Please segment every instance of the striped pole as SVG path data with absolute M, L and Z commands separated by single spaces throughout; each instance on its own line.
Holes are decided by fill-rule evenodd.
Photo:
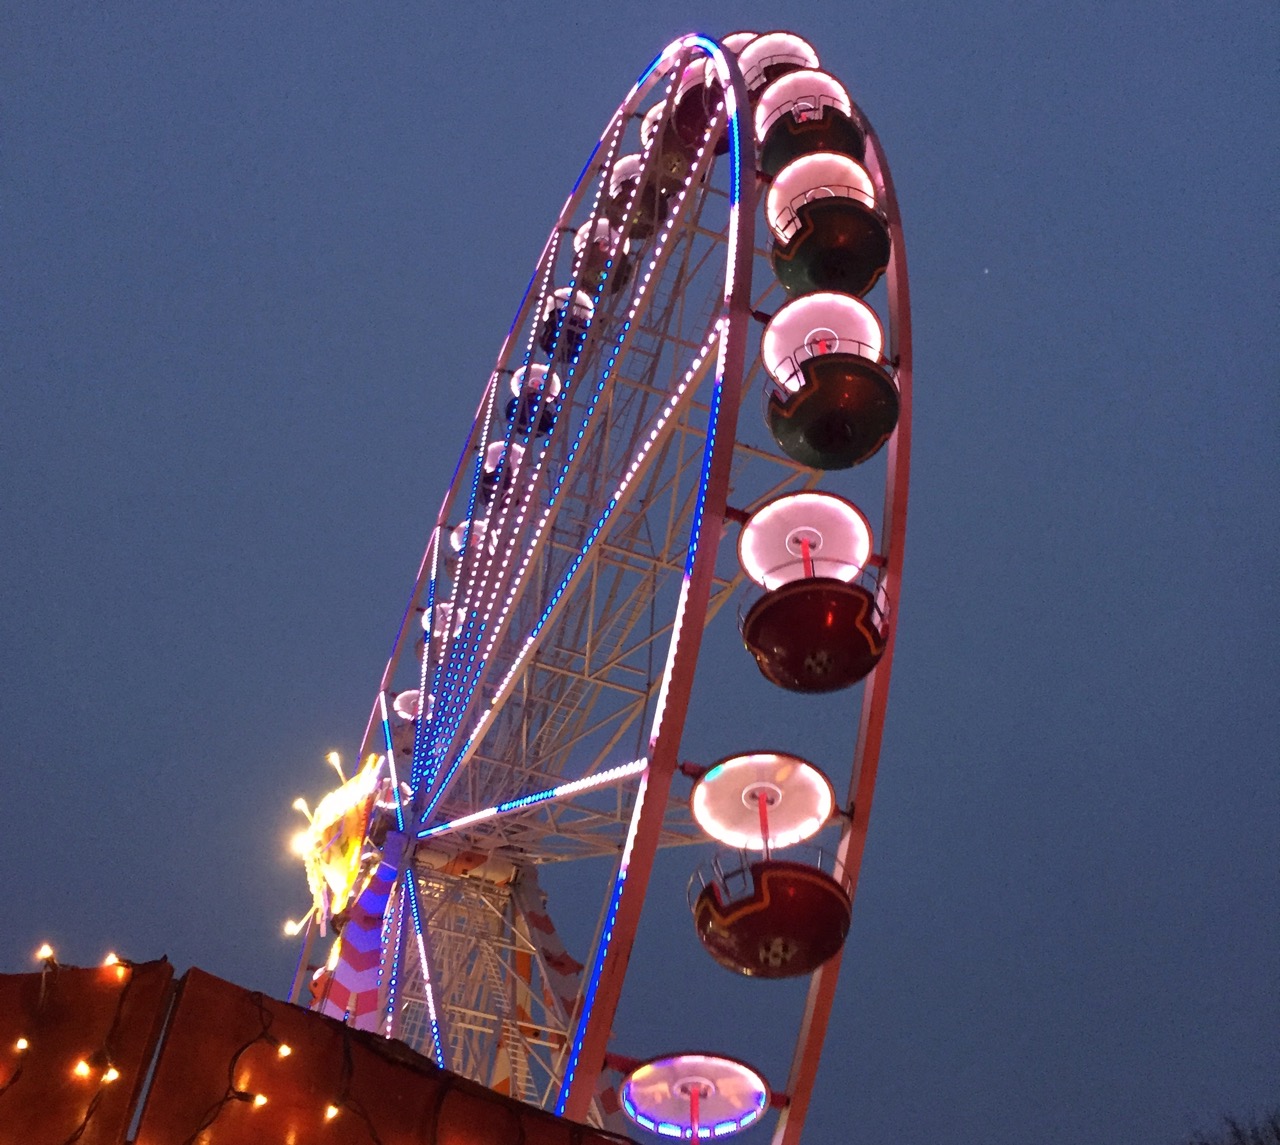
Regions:
M 340 1019 L 359 1029 L 376 1030 L 380 1028 L 379 984 L 382 956 L 381 940 L 385 913 L 397 876 L 406 841 L 406 835 L 392 832 L 387 835 L 381 859 L 346 912 L 346 920 L 341 930 L 338 961 L 330 984 L 318 1008 L 321 1013 Z

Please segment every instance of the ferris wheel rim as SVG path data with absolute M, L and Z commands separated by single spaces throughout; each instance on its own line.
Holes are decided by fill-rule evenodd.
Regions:
M 376 742 L 380 726 L 390 766 L 394 765 L 387 701 L 398 658 L 406 648 L 424 588 L 430 613 L 449 520 L 465 485 L 469 457 L 484 450 L 485 427 L 493 425 L 495 395 L 506 388 L 501 366 L 527 317 L 558 285 L 548 281 L 538 290 L 539 274 L 550 269 L 565 226 L 588 191 L 602 145 L 649 90 L 695 49 L 721 77 L 727 101 L 738 105 L 728 118 L 735 194 L 733 234 L 746 229 L 745 258 L 731 239 L 723 312 L 709 345 L 716 353 L 716 381 L 689 555 L 650 733 L 648 763 L 640 777 L 631 824 L 591 980 L 583 987 L 584 1016 L 565 1064 L 565 1078 L 556 1112 L 583 1119 L 604 1063 L 603 1043 L 626 969 L 626 956 L 614 957 L 607 934 L 635 929 L 627 910 L 638 914 L 648 876 L 687 707 L 707 598 L 689 585 L 712 575 L 726 504 L 745 354 L 745 336 L 731 337 L 731 316 L 741 332 L 750 322 L 751 233 L 755 225 L 755 180 L 743 177 L 744 155 L 755 157 L 756 139 L 749 120 L 751 113 L 742 72 L 734 56 L 708 37 L 688 36 L 669 44 L 641 75 L 597 143 L 562 208 L 511 325 L 433 527 L 419 573 L 375 701 L 361 754 Z M 886 211 L 893 240 L 888 280 L 891 342 L 889 356 L 903 403 L 898 426 L 889 443 L 881 549 L 884 565 L 879 584 L 891 592 L 884 655 L 865 686 L 850 793 L 848 823 L 840 843 L 855 850 L 853 865 L 845 864 L 851 897 L 856 885 L 880 744 L 896 630 L 905 521 L 910 432 L 910 320 L 900 214 L 880 142 L 855 104 L 854 112 L 866 130 L 871 175 L 886 192 Z M 790 1097 L 775 1133 L 775 1145 L 794 1141 L 802 1124 L 811 1081 L 830 1010 L 839 955 L 814 976 L 787 1086 Z M 417 886 L 410 846 L 401 867 L 406 899 L 417 916 Z M 396 805 L 401 831 L 426 826 L 450 780 L 443 778 L 435 802 L 407 823 Z M 602 988 L 614 996 L 590 1019 Z M 725 387 L 726 376 L 732 377 L 736 353 L 736 382 Z M 475 505 L 476 488 L 473 478 L 469 503 Z M 435 694 L 420 692 L 425 705 Z M 577 1074 L 579 1059 L 589 1063 Z
M 912 337 L 908 272 L 900 206 L 883 146 L 869 120 L 855 103 L 854 110 L 866 135 L 871 174 L 885 195 L 885 212 L 891 238 L 891 256 L 886 275 L 889 305 L 890 357 L 894 362 L 900 402 L 898 426 L 889 440 L 880 550 L 885 561 L 881 581 L 894 604 L 888 614 L 884 651 L 864 687 L 847 802 L 848 813 L 837 849 L 851 903 L 855 901 L 878 767 L 896 642 L 909 491 L 913 370 Z M 801 1028 L 788 1073 L 787 1091 L 791 1098 L 781 1111 L 770 1145 L 798 1145 L 818 1069 L 818 1061 L 835 995 L 842 955 L 838 954 L 813 974 L 804 1005 Z

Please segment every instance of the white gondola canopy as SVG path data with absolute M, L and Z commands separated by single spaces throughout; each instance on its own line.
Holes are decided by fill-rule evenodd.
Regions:
M 776 497 L 751 515 L 741 530 L 738 545 L 739 563 L 748 577 L 767 591 L 804 578 L 821 577 L 852 583 L 865 567 L 872 549 L 872 530 L 864 514 L 852 503 L 831 493 L 805 491 Z
M 514 372 L 510 380 L 510 392 L 515 396 L 542 394 L 544 400 L 549 401 L 557 397 L 563 388 L 560 377 L 546 365 L 534 364 L 521 367 Z
M 767 85 L 771 78 L 778 74 L 780 69 L 787 71 L 819 68 L 820 62 L 812 46 L 796 34 L 785 32 L 772 32 L 755 38 L 739 52 L 739 61 L 749 93 L 754 94 Z
M 550 320 L 558 310 L 568 310 L 566 324 L 584 326 L 589 323 L 594 312 L 594 305 L 589 295 L 582 291 L 567 287 L 558 289 L 545 299 L 542 309 L 542 321 Z
M 738 31 L 725 36 L 720 42 L 722 48 L 731 56 L 738 57 L 747 45 L 758 37 L 758 32 Z M 715 64 L 709 56 L 692 66 L 691 70 L 700 69 L 703 82 L 710 86 L 720 87 Z M 686 87 L 682 79 L 681 91 Z
M 759 803 L 764 798 L 769 849 L 782 849 L 812 838 L 828 821 L 836 805 L 832 784 L 818 768 L 798 756 L 775 752 L 758 752 L 724 759 L 705 773 L 694 786 L 691 802 L 693 816 L 704 832 L 717 841 L 740 850 L 765 851 Z
M 413 689 L 399 693 L 393 700 L 393 709 L 398 716 L 407 721 L 413 721 L 422 716 L 428 721 L 431 717 L 434 705 L 434 695 L 428 695 L 424 711 L 423 706 L 420 701 L 421 693 L 419 689 Z
M 755 128 L 757 141 L 762 143 L 773 124 L 784 115 L 789 115 L 800 124 L 821 117 L 829 107 L 852 119 L 852 104 L 846 90 L 835 77 L 817 69 L 805 68 L 784 75 L 766 88 L 761 96 L 755 112 Z
M 459 635 L 464 625 L 465 612 L 457 611 L 457 618 L 455 623 L 455 605 L 448 601 L 437 601 L 430 610 L 424 610 L 422 617 L 422 626 L 425 631 L 430 631 L 433 637 L 442 638 Z
M 611 171 L 610 186 L 610 197 L 616 197 L 625 189 L 628 182 L 635 180 L 639 177 L 643 164 L 643 157 L 639 154 L 628 154 L 620 157 L 615 163 Z
M 573 245 L 574 253 L 580 257 L 589 245 L 602 254 L 607 255 L 616 242 L 619 232 L 606 218 L 599 218 L 584 224 L 574 233 Z M 629 243 L 623 245 L 621 253 L 625 253 L 629 247 Z
M 745 1129 L 761 1117 L 769 1104 L 770 1090 L 762 1075 L 744 1063 L 715 1055 L 690 1053 L 652 1060 L 634 1069 L 623 1081 L 620 1090 L 621 1104 L 627 1116 L 648 1131 L 679 1139 L 693 1138 L 695 1108 L 698 1140 L 721 1139 Z
M 449 535 L 450 546 L 455 553 L 461 554 L 473 543 L 477 544 L 484 540 L 488 528 L 487 521 L 480 519 L 475 520 L 464 520 L 451 531 Z
M 667 101 L 664 99 L 652 107 L 644 116 L 641 123 L 640 134 L 642 145 L 647 149 L 651 147 L 664 115 L 668 109 Z
M 792 300 L 776 313 L 765 328 L 761 342 L 761 357 L 766 370 L 778 385 L 788 392 L 797 392 L 803 384 L 802 364 L 811 359 L 830 354 L 852 354 L 878 363 L 883 347 L 883 331 L 876 315 L 867 304 L 851 296 L 834 292 L 818 292 Z
M 486 448 L 484 460 L 484 471 L 489 474 L 495 474 L 501 468 L 505 468 L 508 475 L 513 475 L 520 469 L 526 452 L 524 446 L 515 442 L 496 441 L 489 444 Z
M 868 172 L 858 163 L 848 156 L 832 152 L 817 152 L 797 158 L 781 171 L 771 185 L 766 200 L 766 219 L 771 231 L 780 242 L 787 243 L 799 230 L 801 222 L 797 212 L 806 204 L 830 199 L 850 199 L 874 211 L 877 206 L 874 186 Z
M 721 42 L 722 47 L 729 53 L 736 56 L 740 55 L 743 49 L 758 37 L 759 33 L 752 31 L 736 31 L 725 36 Z

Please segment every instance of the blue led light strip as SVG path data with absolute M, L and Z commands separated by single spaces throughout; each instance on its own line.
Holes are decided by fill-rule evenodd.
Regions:
M 445 702 L 438 708 L 433 722 L 432 751 L 432 765 L 420 789 L 424 794 L 434 788 L 437 792 L 424 811 L 422 822 L 428 820 L 459 764 L 476 738 L 474 733 L 455 755 L 454 763 L 446 774 L 443 782 L 437 784 L 444 748 L 456 735 L 496 639 L 495 626 L 490 623 L 499 588 L 495 585 L 489 595 L 488 605 L 483 617 L 469 617 L 467 634 L 470 638 L 468 642 L 455 641 L 455 648 L 463 642 L 471 653 L 466 662 L 448 676 L 449 682 L 455 686 L 448 688 Z M 603 380 L 591 400 L 574 444 L 558 475 L 547 506 L 549 512 L 588 423 L 603 385 Z M 587 255 L 585 249 L 575 261 L 569 287 L 570 295 L 563 310 L 558 309 L 553 344 L 558 346 L 562 330 L 572 309 L 573 292 L 577 290 L 579 273 Z M 605 164 L 611 162 L 620 143 L 626 119 L 618 117 L 605 134 L 613 136 Z M 467 604 L 481 597 L 490 584 L 485 575 L 487 568 L 467 587 Z M 562 406 L 568 398 L 574 383 L 579 354 L 570 357 L 560 401 Z M 541 469 L 550 453 L 549 444 L 558 424 L 554 422 L 547 436 L 548 442 L 535 464 L 535 477 L 540 476 Z M 598 282 L 592 302 L 592 312 L 587 321 L 588 330 L 596 316 L 605 282 Z M 544 278 L 543 301 L 549 296 L 547 292 L 554 254 L 547 265 L 547 274 Z M 535 318 L 525 364 L 531 359 L 533 342 L 540 318 Z M 595 218 L 604 185 L 602 180 L 590 215 Z M 477 656 L 480 641 L 487 630 L 489 641 L 483 655 Z M 515 586 L 519 585 L 528 557 L 515 575 Z M 546 517 L 545 511 L 543 520 L 535 530 L 534 541 L 541 533 Z M 590 160 L 579 177 L 579 184 L 591 166 Z M 526 445 L 532 434 L 532 425 L 523 438 Z M 523 513 L 515 524 L 518 529 L 523 523 Z M 498 577 L 507 566 L 505 561 L 498 571 Z M 490 568 L 494 563 L 492 559 L 488 563 Z M 554 363 L 554 348 L 551 356 Z
M 483 630 L 477 631 L 477 620 L 470 607 L 477 579 L 475 566 L 482 560 L 487 539 L 478 543 L 469 537 L 459 560 L 459 568 L 451 596 L 454 612 L 445 635 L 440 638 L 446 649 L 445 657 L 437 658 L 430 694 L 437 695 L 439 708 L 431 721 L 420 720 L 415 729 L 414 763 L 413 770 L 415 791 L 424 792 L 432 787 L 440 766 L 440 730 L 444 723 L 443 717 L 456 703 L 457 688 L 445 685 L 455 682 L 463 670 L 460 664 L 462 655 L 482 638 Z M 491 435 L 501 374 L 496 371 L 491 377 L 481 414 L 483 430 L 478 443 L 465 519 L 474 523 L 477 491 L 483 471 L 485 444 Z M 543 282 L 542 291 L 545 296 L 559 247 L 559 235 L 554 233 L 548 244 L 543 265 L 534 271 L 526 296 L 541 272 Z M 535 319 L 524 358 L 525 366 L 530 363 L 537 324 Z M 509 423 L 502 441 L 509 447 L 514 423 Z M 455 483 L 471 442 L 470 436 L 454 478 Z M 461 631 L 455 627 L 459 607 L 465 619 Z M 490 504 L 484 517 L 487 525 L 494 511 L 494 504 Z M 427 695 L 425 656 L 422 695 Z M 460 602 L 457 591 L 464 581 L 466 586 Z M 435 640 L 433 616 L 432 631 L 427 634 L 428 641 Z M 473 663 L 476 658 L 473 651 L 466 664 Z M 469 566 L 473 575 L 466 576 Z
M 383 1013 L 384 1036 L 391 1037 L 393 1032 L 404 946 L 404 935 L 407 908 L 404 899 L 403 889 L 395 899 L 395 910 L 388 910 L 382 937 L 381 949 L 385 952 L 392 937 L 394 941 L 390 959 L 383 957 L 379 967 L 379 985 L 387 975 L 387 988 Z
M 398 831 L 403 833 L 406 827 L 399 782 L 394 760 L 394 750 L 388 709 L 386 699 L 386 691 L 381 691 L 379 696 L 386 753 L 386 761 L 392 787 L 391 795 L 394 802 Z M 423 694 L 419 691 L 419 711 L 424 703 Z
M 739 203 L 741 190 L 740 137 L 740 109 L 734 106 L 730 107 L 729 128 L 731 136 L 729 150 L 731 169 L 731 202 L 735 206 Z M 709 37 L 701 35 L 693 35 L 681 43 L 693 43 L 701 47 L 712 60 L 719 63 L 723 52 L 719 44 Z M 732 102 L 732 89 L 725 76 L 720 76 L 721 85 L 725 93 L 726 107 Z
M 631 853 L 639 824 L 647 788 L 648 774 L 646 770 L 638 786 L 632 817 L 601 934 L 596 949 L 591 972 L 583 998 L 583 1003 L 575 1036 L 566 1065 L 565 1075 L 555 1109 L 557 1115 L 563 1115 L 573 1077 L 578 1064 L 584 1034 L 615 925 L 622 892 L 625 885 Z
M 448 1068 L 444 1053 L 443 1040 L 434 997 L 434 987 L 427 953 L 419 902 L 417 880 L 411 860 L 404 872 L 404 883 L 413 920 L 419 955 L 419 961 L 437 1066 Z
M 428 626 L 425 631 L 424 648 L 419 677 L 419 718 L 414 730 L 414 742 L 411 760 L 410 781 L 412 787 L 416 792 L 422 776 L 419 764 L 419 744 L 425 753 L 426 734 L 425 726 L 428 722 L 423 716 L 427 698 L 430 694 L 428 690 L 428 675 L 434 683 L 434 674 L 429 670 L 432 660 L 431 651 L 435 638 L 437 569 L 439 558 L 439 538 L 442 532 L 441 527 L 437 526 L 434 536 L 435 551 L 433 555 L 424 614 L 428 620 Z M 446 628 L 446 633 L 452 632 L 453 618 L 450 614 Z M 434 660 L 438 664 L 439 658 L 438 654 Z
M 460 678 L 465 670 L 460 662 L 463 653 L 477 646 L 484 628 L 477 630 L 477 617 L 472 615 L 472 606 L 483 593 L 484 574 L 492 564 L 482 565 L 484 544 L 471 542 L 460 558 L 460 577 L 455 581 L 451 596 L 454 610 L 439 641 L 445 645 L 445 655 L 436 657 L 434 671 L 430 673 L 433 687 L 428 691 L 429 655 L 424 655 L 420 680 L 420 712 L 425 710 L 428 696 L 440 691 L 440 705 L 432 720 L 419 719 L 415 731 L 413 775 L 414 790 L 425 793 L 430 790 L 438 775 L 443 758 L 443 748 L 456 731 L 478 679 L 479 667 L 472 676 L 471 686 L 459 704 Z M 430 978 L 415 877 L 409 874 L 409 904 L 412 911 L 437 1061 L 444 1066 L 443 1041 L 434 1004 L 434 985 Z M 563 312 L 557 316 L 550 359 L 553 365 L 562 329 L 571 311 L 582 259 L 577 260 L 570 285 L 570 295 Z M 428 590 L 429 627 L 426 637 L 428 649 L 436 638 L 434 613 L 440 533 L 437 529 L 437 543 Z M 468 519 L 475 519 L 476 494 L 483 465 L 483 446 L 481 442 L 469 496 Z M 552 238 L 544 273 L 542 294 L 548 297 L 559 243 L 558 236 Z M 541 298 L 532 322 L 522 365 L 527 367 L 532 360 L 543 303 Z M 547 379 L 544 375 L 539 398 L 521 443 L 527 446 L 540 416 Z M 488 438 L 494 415 L 499 375 L 494 376 L 488 398 L 484 438 Z M 577 354 L 571 357 L 560 402 L 567 400 L 578 360 Z M 525 479 L 530 488 L 539 476 L 548 452 L 545 448 L 535 464 L 532 480 Z M 621 121 L 613 134 L 611 157 L 621 139 Z M 456 631 L 457 611 L 464 608 L 464 631 Z M 489 522 L 501 501 L 496 498 L 485 517 Z M 468 580 L 463 570 L 467 564 L 479 566 Z M 508 445 L 516 424 L 513 418 L 504 437 Z M 454 686 L 447 690 L 438 684 L 443 674 Z M 384 721 L 384 735 L 391 753 L 389 724 Z M 539 275 L 536 270 L 530 281 L 530 290 Z M 475 661 L 474 651 L 467 661 L 467 668 Z M 461 594 L 457 591 L 464 580 L 467 584 Z M 589 159 L 579 183 L 591 166 Z M 553 418 L 548 440 L 556 428 Z M 445 735 L 446 722 L 454 725 Z M 592 306 L 598 303 L 600 286 Z
M 487 651 L 478 661 L 474 653 L 467 658 L 466 665 L 449 674 L 449 680 L 457 685 L 448 689 L 436 714 L 431 739 L 432 766 L 421 789 L 424 794 L 434 786 L 443 758 L 443 750 L 456 734 L 487 657 Z M 464 602 L 467 607 L 467 643 L 455 638 L 450 647 L 451 654 L 464 646 L 478 650 L 489 623 L 497 590 L 492 591 L 483 617 L 471 615 L 470 605 L 479 602 L 489 584 L 487 575 L 495 563 L 491 556 L 484 568 L 467 581 Z M 523 367 L 529 366 L 546 301 L 552 297 L 550 283 L 559 247 L 560 236 L 557 230 L 549 241 L 542 271 L 542 286 L 526 346 Z M 605 163 L 611 163 L 620 141 L 625 120 L 617 118 L 597 143 L 570 193 L 570 203 L 589 172 L 604 140 L 613 135 Z M 563 326 L 571 313 L 580 272 L 586 257 L 585 250 L 575 261 L 569 287 L 570 295 L 563 310 L 557 309 L 550 356 L 553 365 Z M 530 491 L 541 475 L 558 415 L 554 415 L 547 443 L 532 467 L 532 476 L 524 479 Z M 545 375 L 533 416 L 520 444 L 527 447 L 542 408 L 542 396 L 546 383 Z M 575 354 L 570 358 L 560 402 L 562 407 L 571 389 L 579 356 Z M 601 282 L 592 301 L 592 312 L 587 321 L 588 330 L 593 321 L 603 287 Z M 595 218 L 603 188 L 602 184 L 592 205 L 591 214 Z M 488 510 L 485 522 L 490 523 L 499 502 L 495 500 Z M 508 509 L 504 507 L 498 525 L 504 524 Z M 515 526 L 517 531 L 525 518 L 522 510 Z M 535 271 L 528 289 L 532 289 L 539 272 Z M 513 421 L 504 437 L 509 438 L 515 426 Z M 499 579 L 506 566 L 505 560 L 496 575 Z M 463 671 L 470 686 L 459 681 Z M 456 601 L 458 584 L 453 594 Z
M 583 560 L 629 486 L 662 427 L 674 412 L 680 400 L 719 336 L 722 328 L 722 319 L 716 325 L 657 421 L 648 441 L 613 495 L 607 502 L 603 513 L 590 533 L 587 543 L 576 556 L 564 574 L 560 583 L 499 687 L 498 692 L 503 691 L 546 625 L 559 601 L 566 591 Z M 434 809 L 458 766 L 456 760 L 423 816 L 424 823 Z M 458 761 L 469 750 L 489 713 L 487 711 L 458 754 Z M 665 679 L 659 702 L 659 711 L 665 703 Z M 713 408 L 718 411 L 719 375 Z M 705 485 L 707 466 L 705 454 L 702 480 Z M 683 610 L 683 594 L 676 625 Z M 603 380 L 595 397 L 603 387 Z

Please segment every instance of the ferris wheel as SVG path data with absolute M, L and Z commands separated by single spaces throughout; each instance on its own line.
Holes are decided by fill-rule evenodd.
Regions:
M 448 1069 L 570 1118 L 698 1141 L 729 1136 L 778 1110 L 774 1142 L 798 1141 L 813 1084 L 861 864 L 888 695 L 905 527 L 910 419 L 910 334 L 906 266 L 898 209 L 884 156 L 869 123 L 809 44 L 789 32 L 741 33 L 717 41 L 694 34 L 671 43 L 645 70 L 610 120 L 556 220 L 493 368 L 436 521 L 361 743 L 362 769 L 311 814 L 306 859 L 316 900 L 293 993 L 323 1012 L 402 1040 Z M 788 1076 L 769 1079 L 731 1055 L 699 1051 L 637 1061 L 609 1042 L 624 983 L 646 969 L 628 962 L 658 849 L 715 842 L 722 850 L 689 872 L 690 940 L 729 972 L 747 978 L 808 980 Z M 691 762 L 680 751 L 705 630 L 735 621 L 746 649 L 736 667 L 787 692 L 826 696 L 831 720 L 857 723 L 854 759 L 830 764 L 838 782 L 800 754 L 726 739 L 721 755 Z M 592 947 L 570 953 L 538 875 L 548 865 L 607 858 Z M 850 470 L 884 497 L 880 518 L 841 491 Z M 323 967 L 304 975 L 314 942 L 336 931 Z M 672 1045 L 703 1044 L 706 1030 L 672 1030 Z

